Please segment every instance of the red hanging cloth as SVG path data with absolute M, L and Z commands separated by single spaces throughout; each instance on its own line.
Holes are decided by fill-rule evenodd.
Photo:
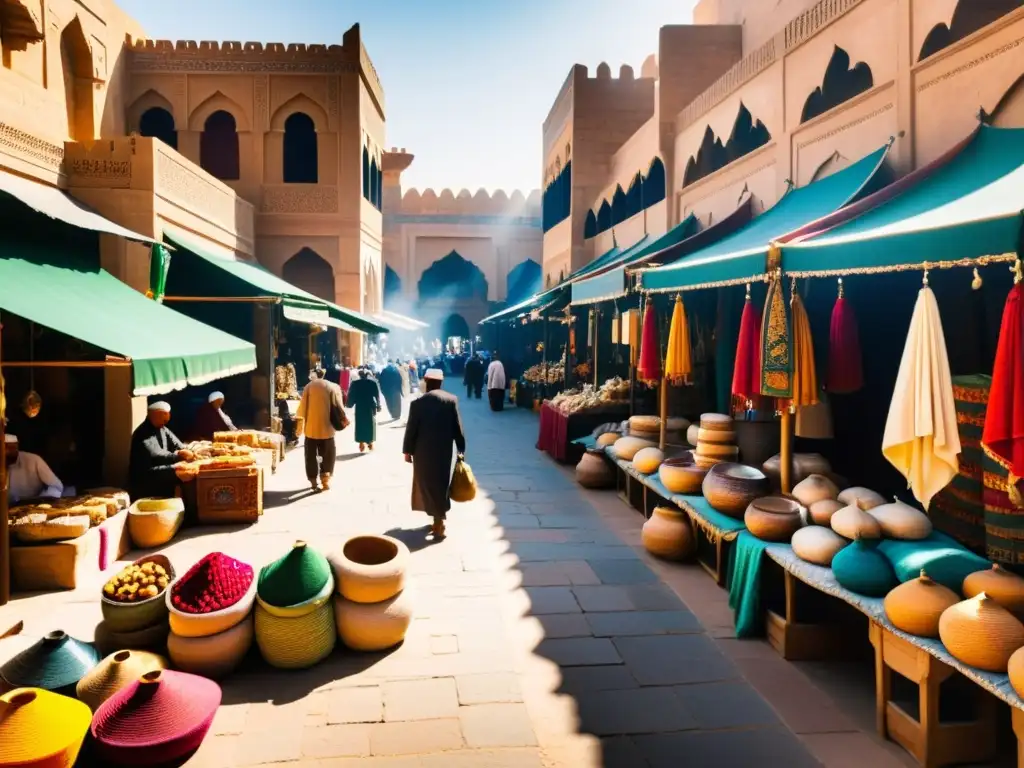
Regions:
M 760 396 L 761 386 L 761 313 L 754 308 L 752 300 L 747 296 L 741 315 L 732 384 L 732 394 L 739 408 L 745 409 Z
M 834 306 L 831 317 L 829 351 L 827 377 L 827 390 L 832 393 L 841 394 L 849 394 L 857 391 L 863 387 L 862 357 L 856 317 L 852 307 L 839 290 L 840 294 Z
M 650 387 L 658 384 L 662 375 L 660 341 L 656 311 L 652 300 L 648 299 L 645 307 L 642 326 L 640 351 L 637 372 L 639 380 Z
M 1002 319 L 982 437 L 982 443 L 984 451 L 1011 474 L 1011 483 L 1024 476 L 1024 355 L 1021 348 L 1024 343 L 1024 286 L 1019 283 L 1013 286 L 1007 298 Z

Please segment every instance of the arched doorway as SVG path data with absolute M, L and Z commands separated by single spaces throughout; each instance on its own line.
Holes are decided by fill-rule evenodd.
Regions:
M 171 113 L 162 107 L 151 107 L 142 114 L 139 123 L 139 133 L 143 136 L 157 138 L 172 148 L 177 149 L 177 133 L 174 119 Z
M 288 282 L 322 299 L 333 302 L 335 298 L 334 279 L 334 274 L 332 266 L 312 249 L 302 248 L 285 263 L 282 272 L 283 278 Z
M 431 324 L 438 340 L 444 346 L 452 335 L 470 340 L 475 325 L 488 314 L 488 283 L 484 273 L 479 268 L 456 251 L 451 251 L 424 271 L 418 283 L 418 317 Z M 452 334 L 448 326 L 452 317 L 458 317 L 462 322 L 457 325 L 458 333 Z
M 200 138 L 200 166 L 219 180 L 240 180 L 239 141 L 235 117 L 223 110 L 216 110 L 206 120 Z
M 396 271 L 389 266 L 385 265 L 385 270 L 383 294 L 385 307 L 396 301 L 401 297 L 402 285 L 401 279 Z
M 522 302 L 540 290 L 542 283 L 542 270 L 540 265 L 531 259 L 527 259 L 519 264 L 508 273 L 507 281 L 506 304 L 510 306 Z
M 445 341 L 452 338 L 468 339 L 470 334 L 469 324 L 461 314 L 455 313 L 451 313 L 444 321 L 441 328 L 441 338 Z
M 279 356 L 288 357 L 291 362 L 295 362 L 297 371 L 300 375 L 305 368 L 310 368 L 316 361 L 328 366 L 340 361 L 338 333 L 333 329 L 310 336 L 311 326 L 296 322 L 284 322 L 283 327 L 285 339 L 284 349 L 279 348 Z M 333 267 L 312 249 L 302 248 L 283 265 L 282 278 L 295 286 L 322 299 L 333 302 L 335 297 Z M 310 360 L 311 353 L 317 357 Z

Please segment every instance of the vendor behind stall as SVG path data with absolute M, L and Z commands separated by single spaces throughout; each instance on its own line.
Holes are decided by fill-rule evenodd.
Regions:
M 200 407 L 196 417 L 193 431 L 197 440 L 213 441 L 214 432 L 229 432 L 238 431 L 238 429 L 223 409 L 225 398 L 224 394 L 218 390 L 210 394 L 207 403 Z
M 175 496 L 179 484 L 174 465 L 181 461 L 188 461 L 194 458 L 179 439 L 167 426 L 171 416 L 171 409 L 168 403 L 162 401 L 149 404 L 147 418 L 133 433 L 131 443 L 129 471 L 130 494 L 133 499 L 146 497 L 169 498 Z
M 5 436 L 8 482 L 8 497 L 11 502 L 17 502 L 28 499 L 43 498 L 59 498 L 63 492 L 63 484 L 41 457 L 33 453 L 20 451 L 18 437 L 8 432 Z

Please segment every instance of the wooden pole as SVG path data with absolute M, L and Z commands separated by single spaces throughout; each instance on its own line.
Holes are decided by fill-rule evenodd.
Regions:
M 659 409 L 660 423 L 660 429 L 659 446 L 660 450 L 664 452 L 666 446 L 668 409 L 668 378 L 662 377 L 660 384 L 660 405 Z
M 792 493 L 792 415 L 787 404 L 782 410 L 780 425 L 781 432 L 780 451 L 780 478 L 782 493 L 787 494 Z
M 599 343 L 598 339 L 600 331 L 600 310 L 595 308 L 593 314 L 593 385 L 596 390 L 598 386 L 598 365 Z
M 6 432 L 3 412 L 0 412 L 0 606 L 6 605 L 10 599 L 11 566 L 10 561 L 10 546 L 8 492 L 8 475 L 6 465 Z M 5 402 L 3 380 L 0 376 L 0 402 Z M 0 323 L 0 337 L 2 337 L 2 323 Z M 0 349 L 0 361 L 2 361 L 2 349 Z

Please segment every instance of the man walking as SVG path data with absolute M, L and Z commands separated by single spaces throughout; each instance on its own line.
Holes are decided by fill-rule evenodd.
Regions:
M 402 407 L 402 394 L 403 384 L 401 374 L 395 362 L 389 361 L 380 373 L 378 381 L 381 394 L 386 404 L 392 420 L 398 421 L 401 417 Z
M 503 410 L 505 395 L 506 379 L 504 367 L 495 351 L 492 361 L 488 367 L 486 375 L 489 404 L 492 411 L 498 412 Z
M 485 373 L 484 363 L 478 354 L 474 354 L 465 364 L 464 383 L 467 389 L 467 399 L 473 398 L 480 399 L 481 397 Z
M 342 409 L 342 397 L 340 387 L 327 381 L 323 369 L 317 369 L 316 374 L 304 388 L 296 416 L 304 419 L 304 453 L 306 474 L 313 491 L 328 490 L 333 469 L 336 462 L 335 428 L 331 417 L 332 409 Z

